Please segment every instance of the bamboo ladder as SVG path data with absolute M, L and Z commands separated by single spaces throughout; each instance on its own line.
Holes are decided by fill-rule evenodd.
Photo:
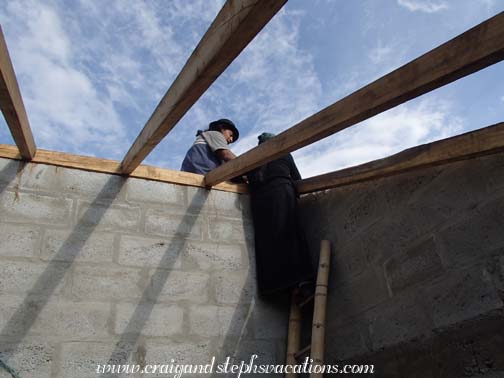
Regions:
M 330 263 L 330 242 L 322 239 L 321 244 L 316 286 L 315 295 L 300 303 L 295 300 L 296 291 L 293 291 L 290 310 L 288 334 L 287 345 L 287 365 L 297 365 L 298 359 L 309 352 L 313 362 L 312 366 L 319 365 L 323 365 L 324 361 L 325 326 L 326 310 L 327 292 Z M 313 299 L 314 301 L 314 308 L 312 328 L 311 344 L 300 350 L 301 332 L 301 308 Z M 286 378 L 298 378 L 298 373 L 290 372 L 285 375 Z M 311 373 L 309 378 L 319 378 L 323 376 L 323 373 Z

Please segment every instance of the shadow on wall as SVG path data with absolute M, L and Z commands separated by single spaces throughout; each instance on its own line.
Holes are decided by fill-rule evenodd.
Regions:
M 173 265 L 177 259 L 173 255 L 173 250 L 182 251 L 185 245 L 185 240 L 184 236 L 191 232 L 198 217 L 200 211 L 207 199 L 209 192 L 205 190 L 203 202 L 196 207 L 196 201 L 202 201 L 195 196 L 187 209 L 197 209 L 197 213 L 192 213 L 186 212 L 175 232 L 172 240 L 168 245 L 165 253 L 160 261 L 159 266 L 154 272 L 150 278 L 134 311 L 112 353 L 107 363 L 116 365 L 126 364 L 131 354 L 136 347 L 136 359 L 138 363 L 145 359 L 145 347 L 141 345 L 137 346 L 136 345 L 149 318 L 167 280 L 171 272 Z M 103 377 L 112 377 L 116 374 L 109 373 Z M 181 236 L 181 240 L 176 238 Z
M 247 243 L 247 254 L 249 261 L 249 269 L 226 334 L 219 342 L 219 352 L 216 356 L 216 364 L 223 363 L 228 360 L 230 365 L 241 365 L 242 361 L 247 365 L 252 357 L 255 353 L 257 357 L 253 364 L 281 364 L 285 355 L 285 348 L 288 323 L 288 315 L 289 303 L 287 294 L 270 297 L 262 297 L 258 295 L 255 271 L 255 250 Z M 236 373 L 230 373 L 225 375 L 214 370 L 211 378 L 236 377 Z M 242 231 L 246 234 L 245 226 Z M 279 339 L 283 343 L 278 345 Z
M 69 236 L 55 255 L 48 263 L 46 268 L 29 291 L 20 307 L 15 311 L 2 330 L 0 334 L 0 340 L 9 339 L 9 344 L 14 348 L 20 344 L 31 328 L 42 310 L 44 309 L 55 290 L 93 232 L 108 209 L 112 204 L 115 198 L 120 192 L 126 180 L 121 178 L 118 182 L 117 177 L 114 176 L 109 179 L 93 201 L 88 209 L 77 223 Z M 85 221 L 91 217 L 98 219 L 96 223 L 91 225 Z M 13 334 L 11 330 L 19 330 L 19 332 Z M 66 260 L 66 264 L 61 262 Z
M 5 324 L 0 333 L 0 340 L 7 340 L 11 349 L 19 347 L 50 300 L 88 241 L 124 187 L 126 179 L 115 176 L 111 176 L 87 208 L 77 220 L 69 235 L 48 262 L 43 272 L 28 291 L 22 302 Z M 248 245 L 249 268 L 246 276 L 237 301 L 225 307 L 227 312 L 224 320 L 218 319 L 226 326 L 218 325 L 225 334 L 218 337 L 213 337 L 210 346 L 216 353 L 216 362 L 220 362 L 229 356 L 233 360 L 247 360 L 252 353 L 267 356 L 270 351 L 264 346 L 273 345 L 273 354 L 278 355 L 278 336 L 271 340 L 268 333 L 280 323 L 254 323 L 255 319 L 267 318 L 272 312 L 286 314 L 288 303 L 277 302 L 267 303 L 261 299 L 256 300 L 255 277 L 252 270 L 256 268 L 253 249 Z M 136 307 L 119 339 L 116 343 L 108 361 L 109 364 L 127 364 L 133 353 L 136 363 L 141 363 L 146 351 L 141 335 L 177 259 L 172 254 L 184 251 L 185 237 L 193 228 L 210 192 L 204 190 L 204 198 L 195 196 L 178 226 L 172 240 L 167 246 L 166 251 L 148 282 Z M 13 184 L 14 179 L 22 173 L 25 165 L 14 161 L 9 161 L 1 171 L 0 193 Z M 280 320 L 282 327 L 287 328 L 287 316 L 284 321 Z M 10 357 L 6 356 L 3 362 L 8 366 Z M 223 269 L 221 279 L 226 280 L 226 273 Z M 91 224 L 88 219 L 94 219 Z
M 8 162 L 0 172 L 0 194 L 10 185 L 12 185 L 14 180 L 19 177 L 23 170 L 26 165 L 26 163 L 22 161 L 9 160 Z

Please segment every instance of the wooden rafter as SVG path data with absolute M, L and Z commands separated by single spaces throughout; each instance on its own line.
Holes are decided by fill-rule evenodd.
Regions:
M 209 172 L 205 177 L 206 184 L 210 186 L 239 175 L 288 153 L 319 140 L 405 102 L 504 59 L 504 11 L 444 44 L 370 84 L 308 118 L 261 145 Z
M 121 168 L 123 173 L 130 174 L 167 134 L 206 90 L 288 0 L 228 0 L 223 7 L 203 37 L 174 82 L 165 95 L 122 161 Z
M 21 155 L 24 159 L 31 160 L 35 155 L 36 147 L 18 85 L 15 74 L 1 27 L 0 28 L 0 107 L 13 138 L 18 148 Z
M 36 155 L 30 162 L 37 163 L 103 173 L 121 175 L 119 161 L 104 159 L 99 158 L 38 149 Z M 141 165 L 132 173 L 130 177 L 138 178 L 182 185 L 198 187 L 204 188 L 204 176 L 202 175 L 159 168 L 151 166 Z M 10 145 L 0 144 L 0 158 L 5 158 L 19 160 L 24 160 L 15 146 Z M 214 187 L 213 189 L 230 192 L 241 193 L 247 193 L 247 186 L 243 184 L 236 184 L 229 182 L 224 182 Z
M 422 168 L 430 167 L 504 151 L 504 122 L 478 130 L 408 149 L 392 156 L 334 172 L 313 177 L 296 182 L 298 192 L 302 194 L 348 185 L 394 175 Z

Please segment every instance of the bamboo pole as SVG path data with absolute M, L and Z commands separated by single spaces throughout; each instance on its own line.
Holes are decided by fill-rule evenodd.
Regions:
M 321 240 L 321 246 L 319 264 L 317 276 L 317 281 L 315 295 L 313 322 L 312 330 L 311 351 L 311 359 L 313 359 L 313 368 L 317 365 L 323 365 L 324 361 L 325 326 L 326 311 L 327 291 L 330 262 L 330 242 L 327 240 Z M 309 378 L 316 378 L 323 377 L 323 373 L 311 373 Z
M 287 353 L 286 364 L 293 366 L 297 364 L 297 362 L 295 358 L 295 354 L 299 351 L 300 346 L 301 332 L 301 311 L 300 307 L 297 302 L 298 288 L 292 290 L 292 294 L 290 311 L 289 320 L 288 332 L 287 347 Z M 297 378 L 298 374 L 294 372 L 290 372 L 285 374 L 285 378 Z

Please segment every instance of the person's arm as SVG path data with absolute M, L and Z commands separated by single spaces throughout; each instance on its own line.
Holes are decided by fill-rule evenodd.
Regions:
M 219 149 L 215 151 L 215 153 L 219 159 L 225 162 L 236 158 L 236 156 L 231 150 L 227 149 Z

